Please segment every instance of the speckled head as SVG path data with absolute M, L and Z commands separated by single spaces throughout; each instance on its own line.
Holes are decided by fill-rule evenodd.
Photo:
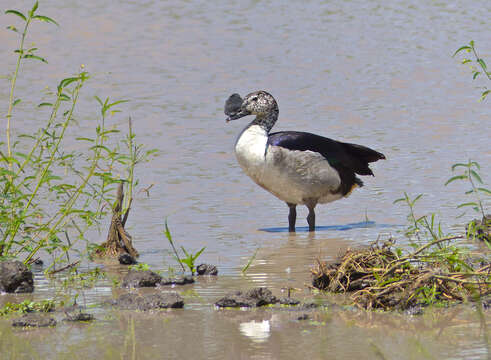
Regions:
M 278 106 L 276 101 L 270 93 L 260 90 L 262 91 L 256 91 L 249 94 L 242 100 L 238 94 L 234 94 L 230 96 L 225 105 L 225 114 L 228 115 L 227 121 L 238 119 L 248 115 L 256 115 L 258 119 L 267 119 L 276 121 L 278 114 Z M 240 107 L 238 104 L 241 99 Z

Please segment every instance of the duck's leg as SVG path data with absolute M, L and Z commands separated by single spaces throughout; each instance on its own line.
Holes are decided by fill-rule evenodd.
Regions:
M 309 212 L 307 217 L 307 221 L 309 226 L 309 231 L 311 232 L 315 231 L 315 212 L 314 210 L 317 203 L 316 201 L 310 201 L 305 203 L 308 208 Z
M 288 203 L 287 204 L 289 208 L 289 213 L 288 217 L 289 223 L 289 232 L 295 232 L 295 226 L 297 213 L 296 212 L 296 204 Z

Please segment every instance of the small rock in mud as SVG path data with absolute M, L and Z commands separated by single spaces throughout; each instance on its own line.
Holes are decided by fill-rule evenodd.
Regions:
M 91 314 L 79 312 L 78 313 L 74 313 L 70 314 L 71 313 L 65 313 L 67 317 L 62 320 L 64 321 L 76 322 L 91 321 L 95 319 L 93 315 Z
M 298 317 L 297 316 L 297 320 L 301 321 L 302 320 L 307 320 L 309 319 L 309 315 L 308 314 L 304 314 L 302 315 Z
M 169 278 L 162 278 L 160 281 L 160 285 L 164 286 L 173 285 L 183 285 L 190 284 L 195 282 L 192 276 L 181 276 L 183 277 Z
M 155 309 L 178 308 L 183 308 L 184 302 L 182 298 L 179 294 L 174 292 L 168 293 L 147 294 L 143 295 L 132 293 L 123 294 L 117 299 L 112 302 L 112 304 L 127 310 L 138 310 L 145 311 Z
M 42 327 L 55 326 L 57 323 L 55 319 L 51 317 L 45 316 L 38 313 L 28 313 L 19 318 L 13 319 L 12 326 L 17 327 Z
M 286 305 L 295 306 L 301 303 L 300 302 L 300 301 L 296 299 L 288 297 L 286 298 L 281 298 L 279 302 L 280 302 L 281 305 Z
M 8 260 L 0 263 L 0 291 L 11 293 L 24 293 L 33 292 L 34 288 L 33 276 L 32 272 L 28 269 L 26 265 L 21 262 L 17 260 Z
M 214 304 L 218 307 L 256 307 L 278 303 L 278 299 L 274 296 L 272 294 L 270 290 L 262 287 L 257 287 L 259 288 L 254 288 L 246 292 L 238 291 L 234 293 L 227 295 L 219 300 Z
M 218 274 L 218 270 L 216 266 L 215 265 L 207 264 L 200 264 L 196 269 L 198 275 L 211 275 L 215 276 Z
M 161 276 L 156 273 L 149 270 L 139 271 L 134 270 L 130 270 L 127 274 L 123 279 L 122 283 L 122 287 L 130 288 L 131 287 L 154 287 L 162 280 Z
M 128 253 L 124 253 L 120 255 L 119 254 L 118 260 L 120 264 L 125 265 L 132 265 L 137 264 L 137 262 L 135 258 L 129 254 Z

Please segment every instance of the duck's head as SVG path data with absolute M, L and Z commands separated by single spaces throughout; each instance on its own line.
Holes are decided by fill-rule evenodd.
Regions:
M 278 111 L 278 107 L 276 102 L 272 95 L 264 91 L 257 91 L 247 95 L 243 100 L 239 94 L 232 94 L 227 100 L 225 104 L 225 113 L 228 117 L 225 121 L 229 121 L 238 119 L 248 115 L 265 116 L 273 112 Z

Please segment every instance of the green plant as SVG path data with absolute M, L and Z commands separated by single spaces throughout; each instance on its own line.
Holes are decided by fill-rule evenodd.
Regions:
M 139 271 L 145 271 L 150 270 L 150 268 L 148 264 L 144 263 L 137 263 L 139 264 L 131 265 L 129 267 L 130 270 Z
M 203 247 L 194 254 L 190 252 L 188 252 L 182 245 L 181 248 L 182 250 L 185 255 L 185 257 L 181 259 L 182 263 L 184 263 L 188 268 L 192 275 L 194 275 L 196 270 L 195 263 L 196 259 L 200 256 L 205 249 L 207 247 Z
M 180 257 L 175 247 L 174 242 L 167 223 L 167 218 L 165 221 L 165 228 L 164 233 L 173 250 L 176 259 L 181 266 L 184 273 L 185 271 L 184 264 L 187 266 L 192 275 L 194 275 L 196 270 L 195 263 L 196 259 L 202 254 L 206 247 L 204 247 L 199 250 L 194 254 L 187 251 L 182 245 L 181 248 L 185 256 L 184 259 Z
M 28 300 L 25 300 L 20 303 L 15 303 L 7 302 L 0 310 L 0 316 L 8 315 L 14 313 L 19 313 L 23 314 L 24 313 L 37 311 L 40 312 L 49 312 L 54 310 L 55 306 L 55 302 L 52 300 L 44 300 L 37 302 L 32 301 Z
M 242 274 L 245 274 L 251 265 L 252 263 L 255 259 L 259 250 L 259 248 L 257 248 L 253 254 L 248 260 L 247 264 L 241 269 Z
M 67 129 L 75 124 L 74 117 L 81 92 L 90 75 L 83 67 L 73 76 L 61 80 L 54 91 L 46 94 L 54 99 L 50 102 L 43 100 L 34 110 L 39 112 L 49 108 L 48 120 L 33 133 L 12 136 L 16 112 L 22 102 L 15 92 L 22 63 L 27 60 L 36 60 L 46 63 L 46 59 L 37 55 L 37 48 L 25 48 L 25 40 L 32 21 L 41 21 L 58 25 L 56 21 L 46 16 L 37 14 L 38 6 L 37 1 L 27 15 L 17 10 L 6 10 L 6 14 L 15 16 L 23 22 L 22 33 L 13 24 L 7 28 L 20 34 L 20 46 L 14 52 L 17 58 L 15 69 L 10 77 L 10 91 L 7 114 L 6 145 L 6 152 L 0 151 L 0 257 L 14 257 L 25 256 L 25 262 L 29 262 L 42 249 L 53 256 L 53 262 L 69 261 L 68 253 L 75 250 L 74 246 L 80 240 L 87 241 L 87 253 L 93 245 L 85 239 L 85 233 L 96 224 L 110 211 L 114 196 L 114 184 L 124 181 L 130 194 L 125 210 L 130 208 L 133 189 L 138 183 L 134 178 L 134 167 L 138 162 L 145 161 L 156 150 L 142 151 L 142 145 L 135 144 L 135 135 L 129 121 L 129 133 L 121 145 L 116 141 L 109 141 L 112 136 L 119 133 L 117 129 L 107 126 L 107 116 L 118 113 L 116 107 L 127 100 L 110 101 L 107 97 L 103 102 L 99 97 L 95 97 L 101 108 L 100 123 L 95 126 L 95 135 L 87 137 L 67 138 Z M 67 151 L 65 144 L 75 141 L 80 142 L 81 151 Z M 126 178 L 121 179 L 118 173 L 126 172 Z
M 476 50 L 474 41 L 471 40 L 468 45 L 464 45 L 457 49 L 453 55 L 454 58 L 459 52 L 465 51 L 468 53 L 472 53 L 474 57 L 474 60 L 469 59 L 464 57 L 461 62 L 464 64 L 469 64 L 473 76 L 473 80 L 477 78 L 479 75 L 484 74 L 488 80 L 491 80 L 491 72 L 487 71 L 487 66 L 484 60 L 478 54 Z M 491 91 L 485 87 L 481 94 L 480 102 L 484 100 Z
M 406 236 L 411 239 L 415 237 L 421 242 L 421 234 L 423 231 L 423 235 L 431 235 L 432 239 L 435 240 L 444 236 L 440 222 L 436 223 L 436 214 L 432 213 L 429 215 L 424 215 L 417 218 L 415 214 L 415 206 L 418 200 L 422 198 L 424 194 L 419 194 L 412 199 L 405 191 L 404 193 L 404 197 L 396 199 L 393 203 L 395 204 L 403 201 L 409 208 L 408 220 L 409 224 L 405 231 Z M 412 244 L 413 247 L 419 246 L 416 244 Z
M 483 182 L 480 173 L 479 175 L 480 166 L 477 162 L 469 160 L 467 163 L 457 163 L 451 166 L 452 171 L 461 170 L 463 171 L 447 180 L 445 186 L 457 180 L 462 180 L 466 181 L 470 184 L 471 188 L 465 192 L 465 194 L 474 196 L 474 201 L 462 203 L 457 206 L 459 208 L 468 207 L 472 207 L 473 210 L 479 213 L 484 217 L 486 216 L 481 195 L 487 196 L 491 196 L 491 191 L 483 186 Z

